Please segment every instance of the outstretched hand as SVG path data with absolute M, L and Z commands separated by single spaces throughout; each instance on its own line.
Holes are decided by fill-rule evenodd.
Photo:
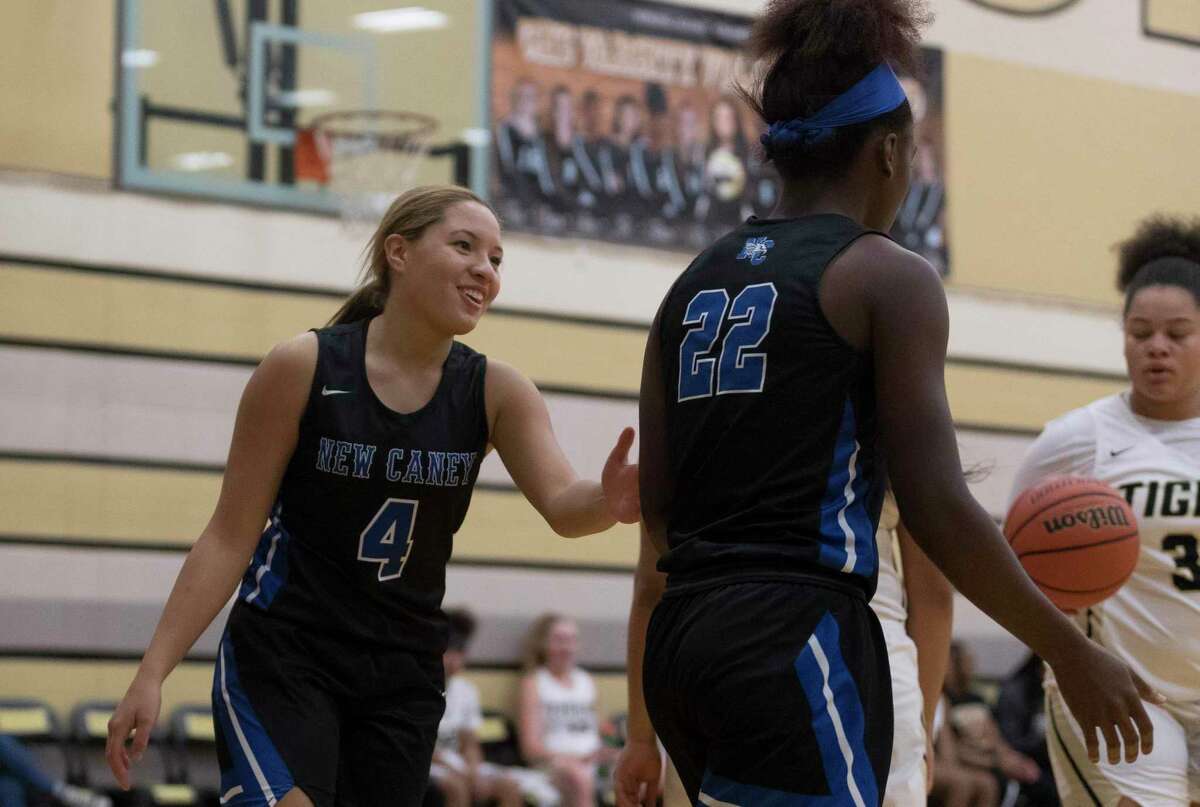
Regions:
M 601 483 L 608 511 L 620 523 L 636 523 L 640 518 L 640 502 L 637 463 L 629 463 L 628 454 L 635 438 L 634 428 L 626 427 L 621 433 L 605 464 L 601 477 Z

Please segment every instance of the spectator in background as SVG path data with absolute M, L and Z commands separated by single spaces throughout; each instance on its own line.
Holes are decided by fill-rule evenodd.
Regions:
M 946 677 L 945 693 L 948 704 L 947 721 L 949 730 L 953 732 L 954 757 L 966 770 L 989 775 L 997 782 L 999 794 L 1008 790 L 1010 781 L 1030 786 L 1040 778 L 1041 772 L 1036 762 L 1013 748 L 1006 742 L 986 701 L 974 688 L 974 660 L 969 650 L 959 642 L 952 642 L 949 667 Z M 941 765 L 941 748 L 936 758 Z
M 512 91 L 510 114 L 496 128 L 495 134 L 503 197 L 515 197 L 517 204 L 505 206 L 502 217 L 513 224 L 529 224 L 529 210 L 537 210 L 537 204 L 553 197 L 554 185 L 550 172 L 546 145 L 539 123 L 541 107 L 541 88 L 532 79 L 524 78 L 517 81 Z
M 946 201 L 945 186 L 937 159 L 937 147 L 929 131 L 929 99 L 924 84 L 914 76 L 904 76 L 900 79 L 911 106 L 918 149 L 909 190 L 898 212 L 891 235 L 898 243 L 924 257 L 944 276 L 949 272 L 944 223 Z
M 569 87 L 560 84 L 552 90 L 544 135 L 550 174 L 555 188 L 548 213 L 552 224 L 548 229 L 558 232 L 565 228 L 568 215 L 573 212 L 579 201 L 580 186 L 582 181 L 579 160 L 580 138 L 576 132 L 575 101 Z
M 85 789 L 72 786 L 61 781 L 55 782 L 39 768 L 36 760 L 16 737 L 0 735 L 0 807 L 23 807 L 35 797 L 51 797 L 56 803 L 70 807 L 111 807 L 112 803 L 109 798 Z
M 670 104 L 666 89 L 658 82 L 646 82 L 644 90 L 645 107 L 648 113 L 643 141 L 644 145 L 636 155 L 641 164 L 638 169 L 641 199 L 640 212 L 644 232 L 650 243 L 663 244 L 675 243 L 678 239 L 675 229 L 668 224 L 667 209 L 677 206 L 681 209 L 684 203 L 682 188 L 672 174 L 673 164 Z
M 582 94 L 579 107 L 579 131 L 576 139 L 575 158 L 580 170 L 581 179 L 578 203 L 581 214 L 577 224 L 581 233 L 594 235 L 600 230 L 595 215 L 601 213 L 598 208 L 606 193 L 606 175 L 603 168 L 602 156 L 610 146 L 604 122 L 604 99 L 599 92 L 589 89 Z
M 484 721 L 477 688 L 461 674 L 465 666 L 467 646 L 475 629 L 475 619 L 467 610 L 447 610 L 449 632 L 447 648 L 443 656 L 446 680 L 445 691 L 446 708 L 439 726 L 431 773 L 431 781 L 441 794 L 447 807 L 468 807 L 476 801 L 494 801 L 500 807 L 521 807 L 524 803 L 521 788 L 516 780 L 507 776 L 502 768 L 484 762 L 482 750 L 477 732 Z
M 731 97 L 723 97 L 716 102 L 710 111 L 709 151 L 706 162 L 706 183 L 708 204 L 703 217 L 713 235 L 721 234 L 741 223 L 747 185 L 747 161 L 749 149 L 737 101 Z
M 930 796 L 930 804 L 939 807 L 998 807 L 1000 800 L 999 782 L 990 772 L 970 765 L 961 758 L 959 744 L 954 730 L 947 718 L 948 700 L 944 697 L 939 704 L 933 727 L 935 764 L 933 768 L 933 784 Z
M 644 199 L 652 194 L 651 181 L 646 169 L 645 155 L 644 112 L 642 105 L 634 96 L 626 94 L 618 98 L 614 109 L 611 141 L 607 150 L 601 154 L 606 187 L 611 200 L 616 239 L 625 239 L 632 235 L 636 218 L 640 216 Z
M 706 166 L 707 148 L 703 136 L 702 111 L 690 101 L 684 101 L 677 109 L 675 117 L 675 129 L 674 152 L 675 170 L 683 189 L 684 205 L 676 212 L 686 225 L 685 242 L 699 249 L 708 243 L 708 235 L 702 223 L 703 216 L 699 211 L 707 208 L 706 187 Z
M 596 688 L 591 676 L 577 666 L 578 648 L 578 627 L 573 620 L 554 614 L 545 614 L 534 623 L 527 642 L 524 677 L 521 683 L 519 705 L 519 731 L 522 754 L 529 763 L 546 771 L 561 794 L 564 807 L 595 807 L 598 763 L 608 760 L 610 750 L 602 746 L 596 709 Z
M 1032 759 L 1039 767 L 1039 776 L 1036 781 L 1022 785 L 1021 792 L 1030 807 L 1056 807 L 1060 803 L 1054 781 L 1046 741 L 1046 719 L 1043 683 L 1044 665 L 1041 659 L 1031 653 L 1028 657 L 1001 686 L 996 708 L 996 716 L 999 729 L 1006 742 L 1016 751 Z

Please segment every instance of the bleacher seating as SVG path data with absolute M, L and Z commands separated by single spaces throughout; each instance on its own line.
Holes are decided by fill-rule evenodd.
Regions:
M 44 702 L 32 699 L 0 699 L 0 733 L 18 738 L 36 760 L 39 768 L 55 781 L 67 781 L 71 772 L 67 746 L 61 724 L 51 708 Z
M 145 754 L 132 771 L 133 788 L 130 794 L 123 794 L 115 788 L 105 755 L 108 722 L 117 704 L 110 701 L 85 701 L 73 708 L 70 720 L 70 737 L 73 743 L 75 768 L 72 780 L 86 787 L 111 794 L 118 803 L 156 805 L 193 805 L 198 803 L 196 792 L 189 786 L 176 783 L 171 776 L 173 768 L 165 731 L 160 727 L 153 732 Z
M 186 704 L 176 708 L 170 717 L 169 724 L 170 744 L 175 766 L 171 781 L 188 786 L 195 790 L 200 803 L 215 803 L 219 801 L 221 773 L 216 753 L 215 727 L 211 707 L 205 704 Z

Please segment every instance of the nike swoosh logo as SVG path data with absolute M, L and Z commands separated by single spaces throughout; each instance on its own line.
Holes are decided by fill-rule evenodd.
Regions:
M 1127 452 L 1127 451 L 1131 450 L 1136 446 L 1129 446 L 1119 450 L 1110 450 L 1110 457 L 1116 457 Z
M 321 391 L 322 396 L 326 396 L 346 394 L 352 394 L 353 390 L 344 390 L 330 389 L 324 385 Z

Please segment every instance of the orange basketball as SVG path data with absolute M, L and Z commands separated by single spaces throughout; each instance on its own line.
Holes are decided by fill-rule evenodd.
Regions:
M 1051 478 L 1023 492 L 1012 505 L 1005 521 L 1004 533 L 1025 570 L 1046 595 L 1064 611 L 1079 610 L 1098 603 L 1118 590 L 1135 570 L 1140 547 L 1137 523 L 1133 511 L 1119 492 L 1098 480 L 1064 476 Z

